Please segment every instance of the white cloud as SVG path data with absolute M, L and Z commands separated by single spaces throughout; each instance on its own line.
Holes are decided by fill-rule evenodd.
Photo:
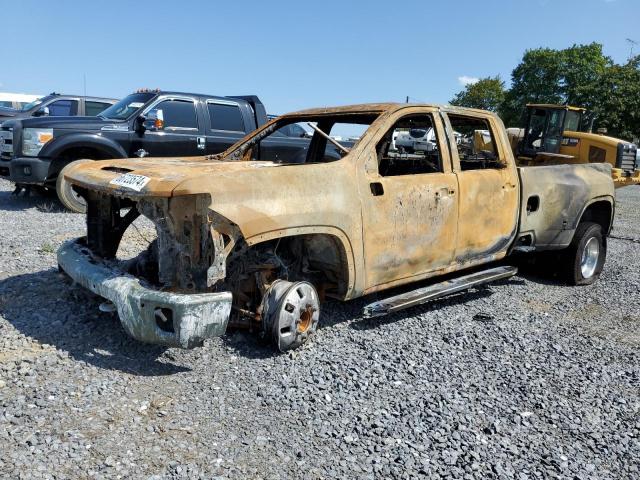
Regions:
M 463 86 L 465 86 L 477 83 L 479 79 L 480 78 L 467 76 L 465 75 L 466 76 L 462 76 L 458 77 L 458 79 L 459 83 Z

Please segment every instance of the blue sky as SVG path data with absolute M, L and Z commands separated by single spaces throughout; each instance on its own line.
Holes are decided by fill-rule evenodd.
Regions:
M 417 101 L 446 103 L 460 88 L 465 79 L 499 74 L 506 80 L 526 49 L 540 47 L 564 48 L 574 43 L 601 42 L 607 55 L 622 63 L 629 55 L 628 37 L 640 41 L 640 0 L 474 0 L 389 2 L 385 1 L 200 1 L 60 1 L 0 0 L 2 16 L 0 59 L 0 91 L 27 93 L 83 93 L 83 76 L 87 76 L 87 94 L 121 97 L 142 86 L 222 95 L 259 94 L 271 113 L 281 113 L 306 107 L 380 101 L 403 101 L 406 95 Z

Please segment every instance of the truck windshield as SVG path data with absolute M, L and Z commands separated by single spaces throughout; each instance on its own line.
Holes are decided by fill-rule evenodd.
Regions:
M 22 107 L 20 111 L 24 111 L 22 112 L 28 111 L 41 104 L 43 100 L 41 99 L 43 98 L 40 98 L 28 103 L 23 106 Z
M 339 160 L 349 152 L 360 139 L 369 126 L 375 121 L 380 113 L 340 113 L 338 114 L 314 115 L 282 118 L 242 143 L 227 157 L 231 160 L 249 160 L 269 161 L 281 164 L 304 164 L 329 162 Z M 291 131 L 298 132 L 290 135 Z
M 156 95 L 155 93 L 135 93 L 128 96 L 116 103 L 99 114 L 98 117 L 103 118 L 117 120 L 124 120 L 130 117 L 135 112 L 145 105 L 148 101 Z

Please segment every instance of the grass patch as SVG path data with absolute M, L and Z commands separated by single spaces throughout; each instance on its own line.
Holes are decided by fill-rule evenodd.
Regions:
M 40 251 L 45 253 L 52 254 L 56 252 L 56 248 L 51 244 L 49 243 L 45 243 L 41 245 Z

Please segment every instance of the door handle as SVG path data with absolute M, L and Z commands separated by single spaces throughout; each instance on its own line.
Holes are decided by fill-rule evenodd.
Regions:
M 443 197 L 452 196 L 455 194 L 455 190 L 447 187 L 443 187 L 436 191 L 435 194 L 436 200 L 438 200 Z
M 384 195 L 384 190 L 383 185 L 379 182 L 371 182 L 370 185 L 371 192 L 373 196 L 379 196 Z

